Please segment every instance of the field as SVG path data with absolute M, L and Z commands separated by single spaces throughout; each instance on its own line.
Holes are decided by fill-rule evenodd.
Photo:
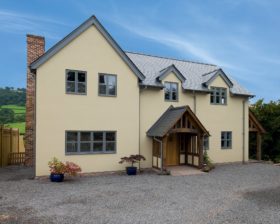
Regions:
M 4 105 L 0 107 L 2 109 L 6 108 L 8 109 L 12 109 L 14 111 L 15 115 L 16 116 L 20 115 L 24 115 L 26 111 L 26 110 L 25 106 L 11 105 Z M 25 122 L 14 122 L 16 123 L 11 123 L 7 124 L 8 127 L 17 128 L 19 128 L 20 134 L 24 134 L 25 132 Z
M 11 105 L 5 105 L 1 106 L 1 109 L 7 108 L 8 109 L 12 109 L 16 115 L 23 114 L 25 114 L 26 110 L 25 106 Z
M 14 128 L 19 128 L 20 135 L 21 134 L 25 134 L 25 122 L 19 122 L 15 123 L 10 123 L 6 125 L 7 127 Z

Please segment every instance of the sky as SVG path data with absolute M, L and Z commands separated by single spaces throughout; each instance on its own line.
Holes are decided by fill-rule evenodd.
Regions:
M 207 63 L 218 65 L 230 76 L 256 96 L 252 101 L 264 98 L 266 102 L 280 99 L 280 6 L 280 0 L 146 0 L 27 0 L 0 0 L 0 86 L 25 87 L 26 83 L 26 33 L 44 36 L 46 40 L 46 50 L 52 46 L 92 15 L 95 15 L 120 46 L 123 50 Z

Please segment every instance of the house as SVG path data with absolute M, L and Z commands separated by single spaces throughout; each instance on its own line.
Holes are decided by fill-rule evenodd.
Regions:
M 139 153 L 147 158 L 141 165 L 142 169 L 153 167 L 160 169 L 175 165 L 190 165 L 200 168 L 203 163 L 203 150 L 207 150 L 209 156 L 216 163 L 248 161 L 249 114 L 248 101 L 253 95 L 241 86 L 218 66 L 214 65 L 129 52 L 124 52 L 121 48 L 95 17 L 92 16 L 46 52 L 44 48 L 45 42 L 44 38 L 39 36 L 27 35 L 27 88 L 26 163 L 36 167 L 36 176 L 49 174 L 47 163 L 54 156 L 64 161 L 72 161 L 80 165 L 84 172 L 94 172 L 124 170 L 124 166 L 118 163 L 121 157 Z M 255 129 L 260 133 L 257 124 Z

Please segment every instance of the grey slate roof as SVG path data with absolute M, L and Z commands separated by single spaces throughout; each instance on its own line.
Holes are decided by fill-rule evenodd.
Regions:
M 211 77 L 215 75 L 217 71 L 221 70 L 221 68 L 215 65 L 194 62 L 182 60 L 167 58 L 156 56 L 147 55 L 138 53 L 126 52 L 127 55 L 131 60 L 138 68 L 146 78 L 141 82 L 143 85 L 150 86 L 162 87 L 162 83 L 157 79 L 161 71 L 172 65 L 174 65 L 185 78 L 185 80 L 182 84 L 182 86 L 185 90 L 206 91 L 208 92 L 209 90 L 203 83 L 207 82 Z M 240 95 L 253 96 L 250 92 L 241 86 L 233 79 L 227 75 L 228 79 L 230 80 L 233 85 L 230 89 L 232 94 Z
M 186 111 L 186 107 L 178 107 L 174 108 L 173 106 L 170 106 L 155 123 L 147 132 L 147 136 L 154 137 L 162 137 L 171 129 L 174 124 Z
M 91 26 L 94 25 L 124 61 L 129 66 L 140 81 L 140 85 L 163 87 L 163 85 L 160 80 L 161 75 L 166 71 L 173 69 L 182 82 L 182 87 L 187 90 L 204 91 L 209 92 L 209 89 L 205 86 L 203 84 L 207 78 L 211 79 L 210 75 L 215 75 L 214 72 L 221 68 L 215 65 L 199 63 L 182 60 L 153 56 L 136 53 L 124 52 L 117 43 L 102 25 L 95 16 L 92 16 L 70 33 L 64 38 L 52 47 L 40 57 L 30 64 L 30 69 L 36 69 L 44 63 L 74 39 Z M 252 94 L 242 87 L 234 80 L 227 76 L 233 85 L 230 89 L 231 93 L 241 95 L 252 96 Z M 208 74 L 204 76 L 203 74 Z

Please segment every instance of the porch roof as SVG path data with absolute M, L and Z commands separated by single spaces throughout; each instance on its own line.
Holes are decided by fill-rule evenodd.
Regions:
M 266 131 L 256 117 L 251 109 L 249 109 L 249 131 L 255 131 L 260 133 L 261 134 L 265 134 L 266 132 Z M 253 126 L 252 128 L 251 126 L 252 124 Z M 250 124 L 251 122 L 251 125 Z
M 189 106 L 174 107 L 171 105 L 161 116 L 152 126 L 147 132 L 147 136 L 152 137 L 164 137 L 172 128 L 181 117 L 182 117 L 187 111 L 189 116 L 193 119 L 202 132 L 202 133 L 208 135 L 209 137 L 209 133 L 199 120 L 195 114 L 194 114 Z

